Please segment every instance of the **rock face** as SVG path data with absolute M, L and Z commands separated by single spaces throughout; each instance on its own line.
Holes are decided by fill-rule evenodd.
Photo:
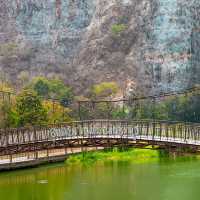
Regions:
M 95 11 L 95 5 L 93 0 L 41 0 L 0 0 L 0 13 L 1 17 L 0 30 L 0 66 L 3 71 L 10 76 L 11 79 L 15 81 L 20 75 L 21 72 L 28 72 L 31 77 L 38 75 L 52 76 L 56 75 L 60 75 L 67 80 L 71 75 L 70 71 L 72 67 L 72 59 L 77 55 L 82 37 L 92 18 Z
M 57 76 L 63 79 L 75 88 L 79 88 L 79 92 L 95 83 L 113 80 L 118 81 L 122 88 L 126 87 L 127 83 L 133 82 L 137 89 L 145 92 L 156 91 L 176 90 L 185 88 L 200 82 L 200 74 L 199 61 L 200 57 L 199 42 L 200 37 L 199 22 L 200 10 L 198 9 L 200 2 L 192 0 L 87 0 L 0 0 L 0 68 L 4 77 L 7 76 L 14 83 L 18 83 L 26 74 L 28 78 L 40 75 L 51 77 Z

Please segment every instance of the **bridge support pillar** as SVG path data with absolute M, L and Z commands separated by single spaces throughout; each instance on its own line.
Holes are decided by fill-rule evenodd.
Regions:
M 47 147 L 47 157 L 49 157 L 49 149 Z
M 35 151 L 34 154 L 34 158 L 37 159 L 38 159 L 38 151 Z
M 67 149 L 66 144 L 64 148 L 65 154 L 66 156 L 67 154 Z
M 11 153 L 9 157 L 10 157 L 10 163 L 12 163 L 13 157 Z

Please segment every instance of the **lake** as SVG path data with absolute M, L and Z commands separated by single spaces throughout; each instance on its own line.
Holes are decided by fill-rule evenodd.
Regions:
M 0 174 L 0 199 L 3 200 L 200 200 L 200 160 L 190 159 L 174 159 L 176 160 L 163 159 L 165 160 L 142 163 L 119 162 L 119 161 L 97 163 L 90 166 L 59 164 L 39 167 L 39 168 L 8 172 L 4 172 Z

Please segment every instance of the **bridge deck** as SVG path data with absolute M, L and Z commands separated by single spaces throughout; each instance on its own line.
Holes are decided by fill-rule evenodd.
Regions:
M 0 171 L 4 170 L 22 168 L 31 166 L 35 166 L 48 162 L 48 161 L 55 162 L 62 161 L 66 160 L 67 156 L 74 154 L 81 153 L 83 150 L 88 152 L 90 151 L 94 151 L 104 149 L 100 147 L 88 147 L 86 148 L 65 148 L 53 150 L 48 150 L 48 153 L 46 150 L 40 151 L 37 152 L 37 158 L 35 155 L 36 152 L 28 152 L 21 154 L 12 155 L 6 156 L 0 156 Z

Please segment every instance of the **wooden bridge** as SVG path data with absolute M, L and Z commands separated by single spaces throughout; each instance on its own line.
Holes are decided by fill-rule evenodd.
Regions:
M 37 127 L 13 129 L 3 129 L 0 133 L 0 156 L 5 155 L 25 152 L 39 150 L 66 147 L 108 146 L 113 146 L 117 145 L 144 141 L 155 144 L 156 143 L 167 145 L 167 144 L 180 145 L 186 145 L 200 147 L 200 124 L 177 122 L 143 120 L 137 121 L 115 120 L 90 120 L 88 121 L 78 121 L 48 126 L 49 127 Z
M 45 152 L 47 154 L 42 156 L 43 158 L 50 157 L 50 153 L 53 151 L 53 156 L 60 156 L 60 152 L 58 155 L 54 152 L 61 150 L 63 152 L 62 156 L 69 154 L 69 149 L 71 149 L 71 153 L 73 153 L 73 149 L 80 149 L 76 152 L 82 151 L 83 148 L 102 147 L 104 148 L 109 147 L 119 146 L 158 145 L 163 148 L 167 148 L 188 147 L 194 150 L 198 150 L 200 147 L 200 124 L 177 122 L 161 121 L 143 120 L 137 121 L 115 120 L 92 120 L 88 121 L 78 121 L 48 126 L 49 127 L 37 127 L 13 129 L 2 129 L 0 133 L 0 155 L 1 159 L 7 156 L 9 157 L 9 163 L 15 163 L 14 159 L 15 155 L 25 155 L 26 159 L 33 160 L 37 160 Z M 23 161 L 19 159 L 18 162 Z M 0 170 L 1 168 L 1 161 L 0 163 Z

